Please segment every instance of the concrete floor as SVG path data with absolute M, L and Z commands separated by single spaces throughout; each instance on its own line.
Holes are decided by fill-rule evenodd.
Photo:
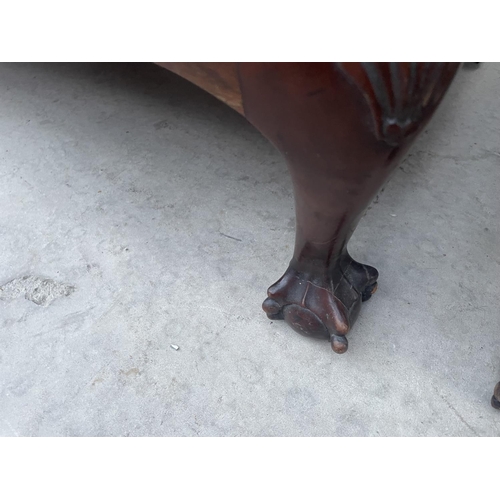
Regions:
M 282 275 L 292 254 L 294 219 L 291 185 L 282 156 L 238 114 L 199 89 L 163 69 L 147 64 L 0 64 L 0 370 L 0 435 L 38 436 L 500 436 L 500 412 L 491 409 L 489 400 L 500 373 L 498 289 L 499 285 L 500 64 L 485 64 L 475 71 L 461 70 L 437 115 L 358 226 L 349 248 L 354 258 L 377 267 L 381 274 L 378 293 L 363 308 L 349 339 L 349 352 L 334 356 L 328 343 L 302 338 L 281 322 L 270 322 L 260 308 L 267 287 Z

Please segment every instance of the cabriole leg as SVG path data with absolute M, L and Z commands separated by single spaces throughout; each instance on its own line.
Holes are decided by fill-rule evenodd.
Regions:
M 354 261 L 348 253 L 347 244 L 361 216 L 439 104 L 459 65 L 454 63 L 302 63 L 240 63 L 239 70 L 245 115 L 285 156 L 293 180 L 296 208 L 296 237 L 294 254 L 288 268 L 282 277 L 269 288 L 263 308 L 270 319 L 283 319 L 296 331 L 307 336 L 328 339 L 335 353 L 345 353 L 348 345 L 346 337 L 359 313 L 361 302 L 370 298 L 377 288 L 378 271 L 374 268 Z

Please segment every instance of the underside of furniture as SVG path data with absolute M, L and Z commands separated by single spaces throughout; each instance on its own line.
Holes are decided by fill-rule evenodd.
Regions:
M 373 267 L 354 261 L 348 253 L 347 244 L 365 210 L 437 108 L 459 67 L 459 63 L 157 63 L 202 87 L 246 117 L 285 156 L 293 182 L 296 210 L 296 236 L 294 253 L 284 275 L 269 288 L 263 308 L 270 319 L 283 319 L 300 334 L 328 340 L 336 353 L 344 353 L 348 346 L 347 336 L 359 313 L 362 302 L 369 299 L 377 288 L 378 271 Z

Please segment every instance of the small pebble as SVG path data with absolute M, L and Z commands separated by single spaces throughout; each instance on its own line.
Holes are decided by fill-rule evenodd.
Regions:
M 178 349 L 179 351 L 179 346 L 174 344 L 171 344 L 170 346 L 172 349 L 177 351 Z

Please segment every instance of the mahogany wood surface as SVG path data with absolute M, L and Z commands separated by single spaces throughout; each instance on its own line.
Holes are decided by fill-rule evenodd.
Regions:
M 492 395 L 491 404 L 495 409 L 500 409 L 500 381 L 495 387 L 493 397 Z
M 353 261 L 348 252 L 347 244 L 365 210 L 417 136 L 432 116 L 457 72 L 460 63 L 159 63 L 203 88 L 241 113 L 266 137 L 273 143 L 286 159 L 294 185 L 296 212 L 296 237 L 294 254 L 284 275 L 270 287 L 263 308 L 270 319 L 283 319 L 294 329 L 303 335 L 327 339 L 336 353 L 344 353 L 348 348 L 347 335 L 360 311 L 361 302 L 370 298 L 377 288 L 378 271 L 373 267 Z

